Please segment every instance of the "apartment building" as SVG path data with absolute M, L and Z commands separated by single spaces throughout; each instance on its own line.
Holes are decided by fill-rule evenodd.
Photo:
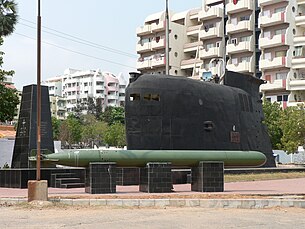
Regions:
M 202 80 L 209 80 L 213 76 L 222 74 L 224 65 L 227 70 L 253 75 L 263 79 L 268 82 L 260 87 L 265 98 L 273 102 L 275 101 L 281 103 L 282 107 L 293 106 L 305 102 L 305 0 L 203 0 L 200 8 L 180 13 L 171 12 L 170 16 L 170 74 L 184 76 Z M 164 57 L 165 47 L 165 40 L 162 44 L 162 48 L 156 50 L 151 47 L 156 33 L 151 29 L 153 23 L 161 23 L 164 19 L 164 13 L 159 13 L 147 17 L 143 26 L 137 29 L 137 35 L 140 39 L 136 49 L 140 57 L 137 64 L 139 72 L 146 73 L 165 73 L 165 62 L 157 69 L 152 65 L 147 65 L 143 69 L 139 64 L 146 56 L 157 55 L 159 51 Z M 140 42 L 147 40 L 145 49 L 141 49 Z M 176 34 L 181 40 L 172 41 Z M 175 63 L 171 63 L 171 58 L 175 59 Z M 142 33 L 146 27 L 146 34 Z M 165 25 L 162 34 L 164 35 Z
M 118 77 L 109 72 L 103 72 L 98 69 L 96 70 L 89 70 L 85 71 L 73 69 L 67 69 L 62 76 L 50 78 L 43 83 L 49 87 L 50 100 L 52 116 L 54 116 L 60 119 L 65 119 L 69 113 L 73 112 L 77 107 L 82 109 L 85 114 L 88 107 L 88 100 L 92 98 L 95 103 L 99 103 L 104 110 L 108 106 L 124 106 L 125 96 L 126 81 L 121 73 Z

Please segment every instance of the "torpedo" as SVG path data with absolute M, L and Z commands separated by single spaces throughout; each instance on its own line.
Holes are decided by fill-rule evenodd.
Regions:
M 148 162 L 170 162 L 173 167 L 191 167 L 198 166 L 200 161 L 211 161 L 224 162 L 224 167 L 258 167 L 264 165 L 266 161 L 266 157 L 263 153 L 256 151 L 242 151 L 208 150 L 108 150 L 75 149 L 71 150 L 64 150 L 58 153 L 46 154 L 42 154 L 42 162 L 53 163 L 60 165 L 76 167 L 85 167 L 89 166 L 89 163 L 96 162 L 115 162 L 118 167 L 145 167 Z M 36 161 L 36 156 L 30 157 L 30 161 Z

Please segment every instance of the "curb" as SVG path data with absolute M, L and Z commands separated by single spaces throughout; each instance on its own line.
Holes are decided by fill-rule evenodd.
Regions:
M 54 203 L 58 203 L 71 206 L 99 206 L 122 207 L 139 207 L 143 208 L 148 207 L 187 207 L 210 208 L 219 209 L 223 208 L 240 209 L 262 209 L 278 207 L 285 208 L 305 208 L 305 200 L 285 199 L 286 200 L 263 199 L 50 199 L 49 201 Z M 27 198 L 0 198 L 0 205 L 8 206 L 15 205 L 23 203 L 27 203 Z

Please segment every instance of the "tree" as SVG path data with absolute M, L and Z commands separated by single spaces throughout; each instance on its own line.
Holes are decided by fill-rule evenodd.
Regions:
M 14 0 L 0 0 L 0 37 L 8 36 L 9 35 L 14 31 L 16 23 L 17 23 L 17 6 Z
M 16 112 L 16 108 L 19 102 L 19 99 L 16 93 L 15 89 L 10 88 L 3 84 L 5 77 L 9 76 L 13 76 L 14 71 L 6 71 L 1 68 L 3 64 L 3 57 L 4 53 L 0 51 L 0 121 L 4 122 L 5 121 L 9 121 L 13 119 Z M 3 43 L 3 38 L 1 37 L 7 36 L 13 32 L 17 21 L 17 17 L 16 6 L 15 2 L 11 0 L 0 0 L 0 47 Z
M 82 117 L 83 123 L 82 121 L 83 126 L 82 131 L 82 142 L 83 142 L 88 146 L 93 147 L 93 144 L 95 144 L 99 146 L 103 141 L 104 139 L 104 133 L 106 132 L 107 128 L 107 124 L 104 122 L 98 121 L 95 117 L 95 116 L 91 114 L 87 114 Z
M 59 140 L 60 138 L 60 124 L 61 126 L 60 119 L 59 121 L 56 117 L 52 117 L 52 122 L 53 138 L 55 140 Z
M 72 144 L 77 144 L 81 141 L 81 137 L 82 127 L 81 123 L 79 119 L 72 115 L 69 115 L 66 120 L 63 121 L 60 127 L 60 140 L 63 142 L 67 143 L 70 148 Z
M 305 144 L 305 111 L 304 106 L 301 106 L 297 107 L 289 107 L 284 110 L 283 113 L 280 118 L 281 124 L 281 129 L 283 134 L 281 140 L 281 142 L 283 146 L 283 150 L 284 150 L 288 153 L 294 153 L 297 151 L 298 147 Z
M 109 126 L 105 134 L 105 143 L 109 145 L 110 146 L 124 147 L 126 144 L 125 129 L 125 125 L 120 123 L 116 123 L 110 126 Z
M 277 103 L 272 103 L 266 100 L 265 100 L 263 104 L 263 113 L 264 111 L 265 118 L 263 122 L 267 127 L 269 135 L 271 140 L 273 150 L 274 149 L 281 149 L 282 147 L 281 139 L 283 135 L 281 127 L 281 116 L 283 112 L 279 104 Z
M 104 112 L 103 112 L 101 116 L 101 120 L 107 123 L 109 124 L 107 125 L 113 125 L 115 123 L 119 123 L 124 124 L 125 122 L 125 112 L 123 107 L 107 107 Z

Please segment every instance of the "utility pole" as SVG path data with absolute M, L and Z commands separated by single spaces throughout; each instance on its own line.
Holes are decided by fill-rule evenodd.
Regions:
M 41 148 L 41 19 L 40 4 L 40 0 L 38 0 L 38 6 L 37 27 L 37 158 L 36 165 L 37 169 L 36 174 L 36 180 L 40 182 L 41 176 Z
M 166 74 L 169 75 L 169 15 L 168 4 L 168 0 L 166 0 L 166 4 L 165 17 L 166 23 L 165 21 L 166 27 L 166 32 L 165 30 L 166 36 L 165 34 L 166 44 L 165 52 L 166 64 Z

